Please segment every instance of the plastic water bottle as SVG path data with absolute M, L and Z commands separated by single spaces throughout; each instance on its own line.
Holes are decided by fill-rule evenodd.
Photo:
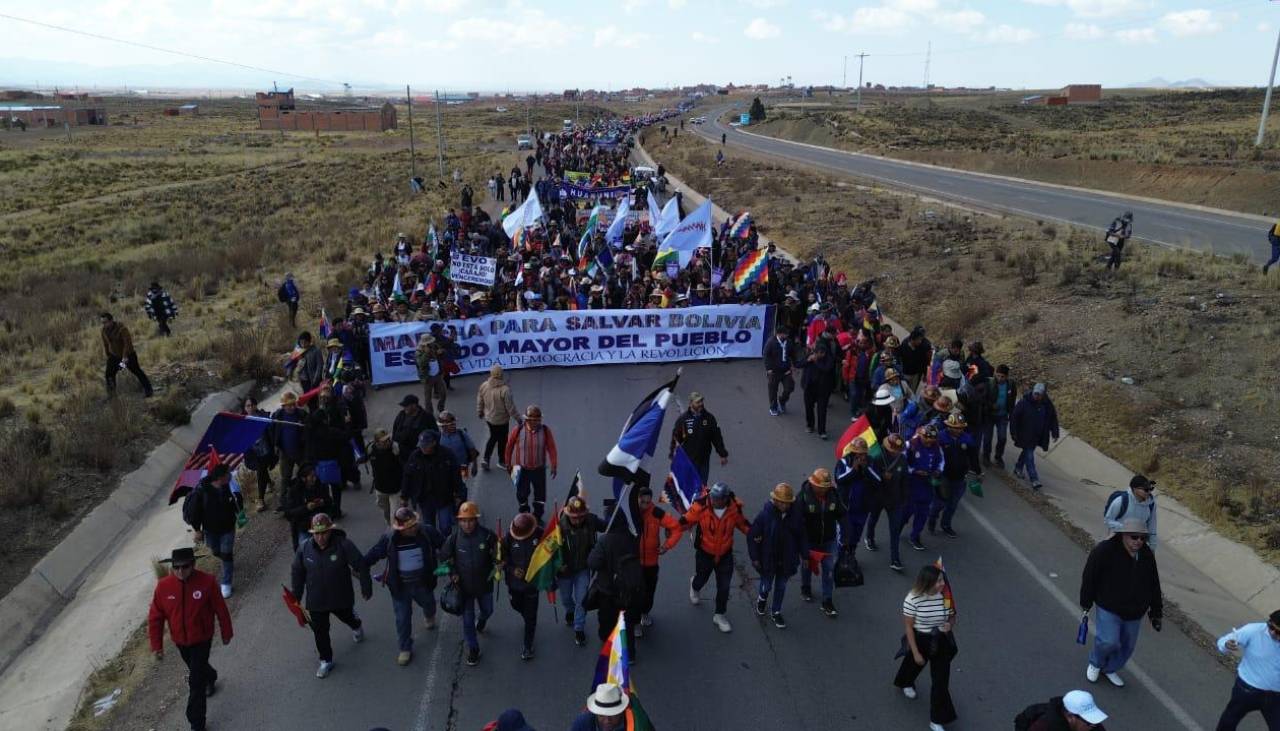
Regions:
M 1089 616 L 1087 611 L 1082 616 L 1077 632 L 1076 639 L 1077 644 L 1083 645 L 1086 644 L 1088 634 Z

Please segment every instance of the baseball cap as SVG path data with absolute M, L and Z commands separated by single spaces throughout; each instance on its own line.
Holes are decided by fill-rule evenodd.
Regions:
M 1063 696 L 1063 706 L 1066 711 L 1075 715 L 1079 716 L 1087 722 L 1093 724 L 1103 723 L 1109 716 L 1098 708 L 1092 695 L 1086 691 L 1073 690 Z

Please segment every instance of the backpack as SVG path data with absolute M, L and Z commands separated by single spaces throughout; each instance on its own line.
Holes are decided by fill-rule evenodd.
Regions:
M 1118 521 L 1122 521 L 1126 513 L 1129 506 L 1129 494 L 1127 490 L 1116 490 L 1108 497 L 1104 507 L 1104 518 L 1116 499 L 1121 501 L 1120 511 L 1114 519 Z
M 277 293 L 277 297 L 279 301 L 283 303 L 288 301 L 288 297 L 286 285 L 282 283 L 278 289 Z
M 644 593 L 644 577 L 638 554 L 634 553 L 628 553 L 619 557 L 614 578 L 615 584 L 619 589 L 619 599 L 624 607 L 631 607 Z
M 254 471 L 261 469 L 269 470 L 274 467 L 277 462 L 275 452 L 270 443 L 268 436 L 264 434 L 244 454 L 244 465 Z
M 1015 731 L 1028 731 L 1035 722 L 1047 714 L 1051 711 L 1051 705 L 1048 703 L 1037 703 L 1029 706 L 1016 716 L 1014 720 L 1014 727 Z

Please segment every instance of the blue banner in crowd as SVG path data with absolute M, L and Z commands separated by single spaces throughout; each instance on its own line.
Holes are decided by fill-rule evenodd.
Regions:
M 602 198 L 619 198 L 630 195 L 632 188 L 628 185 L 609 187 L 593 187 L 576 185 L 571 183 L 561 182 L 559 186 L 561 191 L 570 198 L 575 199 Z

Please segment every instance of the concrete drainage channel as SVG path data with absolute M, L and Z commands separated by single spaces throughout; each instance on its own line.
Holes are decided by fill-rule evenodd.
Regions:
M 236 409 L 254 385 L 251 381 L 205 397 L 193 412 L 189 423 L 172 431 L 167 439 L 154 449 L 140 467 L 122 477 L 118 486 L 105 501 L 92 510 L 63 540 L 35 565 L 30 575 L 0 600 L 0 677 L 5 673 L 18 657 L 35 642 L 77 594 L 89 576 L 137 523 L 164 498 L 214 415 L 220 411 Z M 157 546 L 157 552 L 162 554 L 166 547 Z

